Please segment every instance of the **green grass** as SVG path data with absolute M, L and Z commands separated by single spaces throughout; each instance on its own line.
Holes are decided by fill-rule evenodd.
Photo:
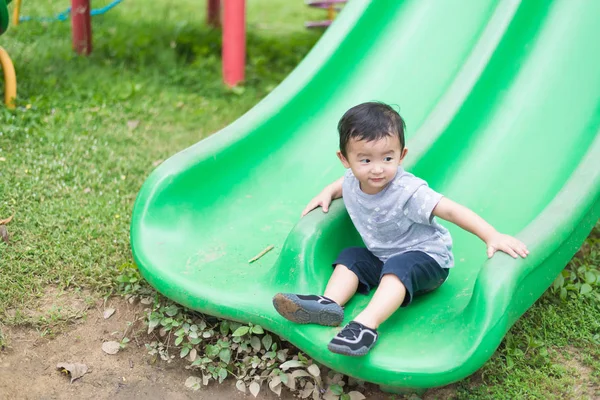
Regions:
M 130 263 L 129 232 L 130 215 L 138 189 L 157 163 L 229 124 L 264 97 L 296 66 L 318 39 L 320 33 L 304 30 L 303 21 L 324 16 L 305 7 L 302 1 L 256 0 L 249 2 L 247 82 L 241 90 L 230 91 L 221 84 L 220 32 L 204 26 L 204 2 L 188 0 L 171 3 L 128 0 L 111 12 L 93 19 L 94 51 L 90 57 L 77 57 L 71 51 L 69 23 L 26 23 L 0 37 L 0 44 L 11 53 L 19 78 L 19 107 L 14 113 L 0 108 L 0 219 L 15 214 L 14 220 L 8 225 L 12 245 L 0 244 L 0 319 L 5 325 L 25 322 L 14 316 L 34 304 L 50 285 L 69 290 L 85 288 L 100 296 L 112 291 L 121 266 Z M 565 302 L 551 289 L 518 321 L 491 360 L 473 376 L 455 385 L 454 396 L 461 399 L 570 398 L 600 396 L 600 301 L 590 296 L 569 296 Z M 574 271 L 582 265 L 599 268 L 598 225 L 570 267 Z M 60 12 L 69 2 L 25 2 L 22 14 L 45 16 Z M 0 349 L 5 340 L 0 331 Z M 108 1 L 96 1 L 95 7 Z
M 221 82 L 220 33 L 204 24 L 204 3 L 190 0 L 176 3 L 160 2 L 148 7 L 144 0 L 126 2 L 110 13 L 93 19 L 94 51 L 89 58 L 75 56 L 71 50 L 69 23 L 25 23 L 3 35 L 0 42 L 10 53 L 17 70 L 20 108 L 15 112 L 0 110 L 0 164 L 0 215 L 16 215 L 8 227 L 13 245 L 0 247 L 0 315 L 10 308 L 26 307 L 29 301 L 42 294 L 47 284 L 69 287 L 86 286 L 103 293 L 110 288 L 120 265 L 129 260 L 129 218 L 137 191 L 155 164 L 227 125 L 245 112 L 277 85 L 298 63 L 318 39 L 319 33 L 303 29 L 303 22 L 315 13 L 300 2 L 284 8 L 265 0 L 253 2 L 248 13 L 248 57 L 247 82 L 241 91 L 229 91 Z M 23 15 L 53 15 L 66 6 L 43 2 L 42 7 L 33 9 L 35 2 L 24 2 Z M 128 128 L 128 121 L 140 121 L 136 129 Z

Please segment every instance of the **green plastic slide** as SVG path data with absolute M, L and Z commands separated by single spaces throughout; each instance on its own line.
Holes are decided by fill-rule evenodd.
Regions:
M 9 11 L 7 5 L 12 1 L 10 0 L 0 0 L 0 35 L 2 35 L 7 29 L 9 25 Z
M 551 284 L 590 231 L 600 214 L 600 1 L 570 0 L 547 1 L 451 0 L 352 0 L 313 50 L 279 87 L 240 119 L 218 133 L 170 158 L 154 171 L 142 187 L 134 208 L 131 232 L 133 255 L 144 277 L 163 294 L 188 307 L 215 316 L 259 324 L 292 342 L 314 359 L 341 372 L 391 389 L 436 387 L 460 380 L 477 370 L 491 357 L 507 330 Z M 364 358 L 351 358 L 331 353 L 325 348 L 337 328 L 295 325 L 281 318 L 272 307 L 272 297 L 276 292 L 322 293 L 332 271 L 331 262 L 343 247 L 362 244 L 340 200 L 336 201 L 327 215 L 318 210 L 299 220 L 304 205 L 326 185 L 343 174 L 343 168 L 337 159 L 337 122 L 347 108 L 370 99 L 397 104 L 408 125 L 408 152 L 406 169 L 427 180 L 434 189 L 476 211 L 502 231 L 525 241 L 532 254 L 524 261 L 498 253 L 488 262 L 484 244 L 476 237 L 446 223 L 453 236 L 456 264 L 447 282 L 439 290 L 419 298 L 380 327 L 380 341 Z M 368 303 L 369 296 L 356 295 L 345 308 L 346 323 Z M 274 249 L 252 264 L 247 261 L 272 244 Z

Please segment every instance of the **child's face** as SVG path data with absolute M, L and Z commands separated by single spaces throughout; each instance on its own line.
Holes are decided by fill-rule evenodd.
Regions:
M 350 139 L 346 148 L 347 158 L 338 150 L 338 156 L 345 167 L 350 168 L 360 183 L 362 191 L 368 194 L 376 194 L 382 190 L 394 179 L 398 168 L 407 153 L 407 148 L 401 149 L 399 138 L 395 135 L 390 135 L 379 140 L 373 141 Z

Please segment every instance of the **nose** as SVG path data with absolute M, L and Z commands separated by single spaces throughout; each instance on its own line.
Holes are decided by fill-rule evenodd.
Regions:
M 379 174 L 383 173 L 383 168 L 379 165 L 373 165 L 372 172 L 374 174 Z

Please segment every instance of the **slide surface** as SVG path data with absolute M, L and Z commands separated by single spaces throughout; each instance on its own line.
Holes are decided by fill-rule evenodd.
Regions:
M 10 0 L 6 1 L 7 0 L 0 0 L 0 35 L 1 35 L 7 30 L 9 23 L 9 11 L 7 6 L 10 2 Z
M 245 115 L 225 129 L 168 159 L 151 174 L 139 193 L 133 212 L 131 241 L 134 257 L 144 277 L 163 294 L 190 308 L 219 317 L 258 324 L 287 339 L 315 360 L 346 374 L 390 388 L 427 388 L 447 384 L 472 374 L 490 358 L 508 329 L 546 290 L 583 241 L 600 216 L 600 72 L 600 2 L 583 0 L 525 1 L 352 0 L 305 59 L 278 88 Z M 276 292 L 322 293 L 331 273 L 331 262 L 343 247 L 362 244 L 339 199 L 327 215 L 318 210 L 299 220 L 301 210 L 325 185 L 344 174 L 337 157 L 337 121 L 350 106 L 373 99 L 398 105 L 408 125 L 408 154 L 404 168 L 429 182 L 432 188 L 476 211 L 500 230 L 524 240 L 532 254 L 525 260 L 515 260 L 501 253 L 487 261 L 485 246 L 479 239 L 444 222 L 453 236 L 456 265 L 445 284 L 433 293 L 417 298 L 409 308 L 399 310 L 379 330 L 381 339 L 366 357 L 352 358 L 327 352 L 326 346 L 338 328 L 296 325 L 281 318 L 272 307 L 272 297 Z M 368 303 L 369 296 L 356 295 L 345 308 L 346 323 Z M 274 249 L 252 264 L 247 261 L 272 244 Z

